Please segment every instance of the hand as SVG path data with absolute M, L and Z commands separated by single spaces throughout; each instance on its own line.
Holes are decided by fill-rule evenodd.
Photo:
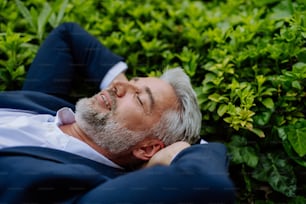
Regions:
M 164 148 L 155 154 L 148 162 L 144 167 L 150 167 L 156 165 L 169 165 L 176 155 L 184 149 L 191 146 L 190 145 L 190 144 L 186 142 L 180 141 L 178 142 L 177 142 Z

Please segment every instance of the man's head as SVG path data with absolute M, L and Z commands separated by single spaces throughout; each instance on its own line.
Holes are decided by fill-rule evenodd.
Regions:
M 197 103 L 196 96 L 193 90 L 188 77 L 179 67 L 165 72 L 160 78 L 155 78 L 151 77 L 145 78 L 134 78 L 129 81 L 115 81 L 110 85 L 108 89 L 102 91 L 90 98 L 81 99 L 77 104 L 76 109 L 76 120 L 81 129 L 99 146 L 112 154 L 130 153 L 134 156 L 142 160 L 147 160 L 163 147 L 182 140 L 192 143 L 199 139 L 199 133 L 201 125 L 201 114 Z

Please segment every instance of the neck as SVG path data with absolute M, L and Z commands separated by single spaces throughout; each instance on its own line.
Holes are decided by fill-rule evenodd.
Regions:
M 109 156 L 109 152 L 98 146 L 89 136 L 85 134 L 81 128 L 76 124 L 78 123 L 70 123 L 72 124 L 68 124 L 59 126 L 60 129 L 66 134 L 76 138 L 82 141 L 87 144 L 95 150 L 101 154 L 105 156 L 110 159 Z

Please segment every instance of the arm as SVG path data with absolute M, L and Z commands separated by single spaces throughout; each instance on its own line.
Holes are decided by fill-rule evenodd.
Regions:
M 157 203 L 207 203 L 211 202 L 218 203 L 234 203 L 234 186 L 228 176 L 227 167 L 227 163 L 226 148 L 221 144 L 211 143 L 204 145 L 194 145 L 190 147 L 182 147 L 183 151 L 179 152 L 169 166 L 163 165 L 158 165 L 136 171 L 109 181 L 93 189 L 83 196 L 80 201 L 86 203 L 101 201 L 107 203 L 144 203 L 148 202 Z
M 55 95 L 68 95 L 75 85 L 73 80 L 78 77 L 88 83 L 94 83 L 97 92 L 102 79 L 105 75 L 114 65 L 123 60 L 123 58 L 113 53 L 104 46 L 93 36 L 87 32 L 77 24 L 73 23 L 63 23 L 51 32 L 41 46 L 28 72 L 23 88 L 25 90 L 37 91 Z

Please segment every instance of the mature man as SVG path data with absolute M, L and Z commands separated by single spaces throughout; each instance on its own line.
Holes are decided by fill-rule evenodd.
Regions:
M 122 58 L 109 51 L 94 38 L 76 24 L 66 23 L 53 30 L 41 47 L 29 71 L 22 91 L 5 92 L 0 94 L 0 201 L 9 203 L 34 202 L 125 203 L 131 203 L 222 202 L 233 202 L 233 186 L 227 174 L 227 161 L 225 148 L 220 144 L 212 143 L 204 145 L 190 145 L 198 141 L 201 122 L 201 114 L 197 104 L 196 96 L 185 73 L 179 68 L 166 71 L 160 78 L 134 78 L 128 81 L 123 73 L 127 67 Z M 74 105 L 63 99 L 70 93 L 77 75 L 94 84 L 100 84 L 101 91 L 89 98 L 83 98 Z

